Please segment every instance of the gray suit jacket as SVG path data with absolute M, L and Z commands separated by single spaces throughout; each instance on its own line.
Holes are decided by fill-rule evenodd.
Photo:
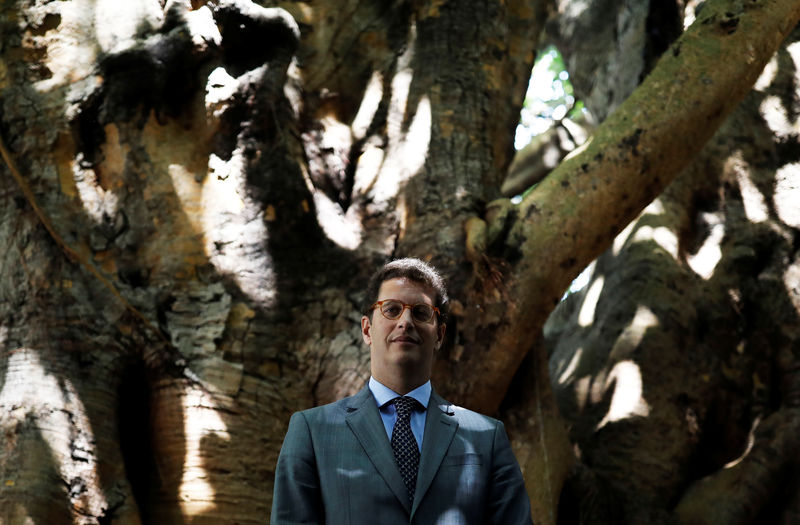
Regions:
M 391 446 L 370 389 L 366 387 L 356 395 L 330 404 L 296 413 L 292 416 L 277 464 L 271 520 L 272 525 L 304 524 L 355 525 L 435 524 L 439 525 L 488 524 L 508 525 L 531 524 L 530 507 L 522 476 L 501 422 L 450 404 L 433 391 L 427 412 L 414 504 L 409 505 L 407 491 L 395 462 Z

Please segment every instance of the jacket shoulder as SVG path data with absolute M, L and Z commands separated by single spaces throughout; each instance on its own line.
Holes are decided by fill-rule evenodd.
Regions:
M 493 430 L 503 423 L 498 420 L 479 413 L 450 403 L 435 393 L 432 396 L 432 402 L 439 406 L 440 410 L 457 421 L 460 427 L 471 430 Z
M 311 424 L 337 421 L 343 419 L 350 411 L 349 409 L 364 402 L 365 398 L 365 393 L 363 390 L 353 396 L 349 396 L 327 404 L 303 410 L 296 413 L 293 417 L 299 416 L 303 418 Z M 369 391 L 365 392 L 371 396 Z
M 451 406 L 453 416 L 458 422 L 461 428 L 473 430 L 493 430 L 502 424 L 499 420 L 459 406 Z

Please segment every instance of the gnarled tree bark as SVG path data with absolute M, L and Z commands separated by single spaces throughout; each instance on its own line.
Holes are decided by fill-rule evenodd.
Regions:
M 435 373 L 436 389 L 454 401 L 491 414 L 502 408 L 523 466 L 539 523 L 554 523 L 562 484 L 575 457 L 548 380 L 547 358 L 538 333 L 569 283 L 681 171 L 743 97 L 800 15 L 796 2 L 711 2 L 645 81 L 583 148 L 542 181 L 519 207 L 497 197 L 512 155 L 512 135 L 548 6 L 536 1 L 282 2 L 157 0 L 45 2 L 20 0 L 3 2 L 0 80 L 5 165 L 0 190 L 0 236 L 6 249 L 0 258 L 0 423 L 9 443 L 0 456 L 0 506 L 5 521 L 48 523 L 256 523 L 268 516 L 275 460 L 290 412 L 355 392 L 368 376 L 368 356 L 357 329 L 364 282 L 377 265 L 392 256 L 417 255 L 442 268 L 454 293 L 453 315 Z M 708 68 L 711 60 L 730 66 Z

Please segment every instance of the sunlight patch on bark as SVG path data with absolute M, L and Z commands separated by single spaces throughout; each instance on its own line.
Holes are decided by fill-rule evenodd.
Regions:
M 298 21 L 309 25 L 313 23 L 314 17 L 314 8 L 306 2 L 298 2 L 294 7 L 298 8 L 300 15 Z
M 191 7 L 187 5 L 188 10 L 184 15 L 192 38 L 192 42 L 199 50 L 209 45 L 213 45 L 217 46 L 221 44 L 222 40 L 221 34 L 211 11 L 207 5 L 205 5 L 195 10 L 191 10 Z M 168 12 L 174 3 L 184 3 L 188 4 L 188 0 L 168 0 L 164 8 L 164 12 Z
M 776 173 L 775 180 L 775 186 L 773 200 L 777 214 L 781 221 L 787 225 L 794 228 L 800 228 L 800 163 L 794 163 L 782 166 Z
M 209 74 L 206 85 L 205 107 L 208 113 L 215 118 L 219 118 L 227 107 L 227 103 L 235 93 L 238 87 L 238 83 L 236 79 L 229 74 L 225 68 L 220 66 L 216 68 Z
M 68 100 L 76 100 L 81 98 L 74 93 L 82 91 L 81 80 L 94 78 L 92 66 L 95 62 L 99 50 L 93 36 L 95 30 L 92 24 L 91 10 L 94 3 L 88 0 L 75 0 L 77 1 L 52 3 L 45 7 L 40 7 L 50 13 L 61 15 L 61 21 L 57 29 L 37 38 L 47 42 L 47 53 L 44 59 L 47 69 L 52 73 L 50 77 L 34 83 L 34 88 L 40 92 L 48 92 L 60 86 L 70 85 L 70 96 L 64 98 Z
M 578 322 L 579 326 L 586 327 L 591 326 L 594 322 L 596 306 L 603 288 L 604 282 L 604 276 L 599 276 L 590 286 L 590 287 L 586 294 L 578 316 Z
M 754 421 L 748 434 L 746 446 L 745 450 L 742 455 L 737 458 L 726 464 L 725 464 L 723 468 L 728 469 L 732 468 L 738 465 L 741 461 L 745 459 L 751 451 L 754 445 L 755 441 L 755 432 L 759 425 L 761 421 L 761 416 L 757 416 Z
M 160 26 L 163 20 L 163 10 L 159 0 L 121 2 L 117 0 L 98 0 L 90 1 L 86 0 L 78 4 L 85 5 L 85 9 L 94 11 L 94 32 L 96 40 L 103 52 L 109 53 L 121 51 L 136 45 L 138 41 L 137 36 L 145 26 L 156 27 Z
M 688 0 L 685 5 L 684 10 L 684 15 L 683 22 L 684 30 L 688 29 L 695 21 L 696 17 L 697 10 L 703 2 L 705 0 Z
M 623 331 L 617 339 L 613 346 L 609 355 L 610 359 L 620 359 L 629 356 L 640 344 L 648 329 L 659 325 L 659 321 L 656 315 L 647 306 L 639 305 L 635 314 L 631 322 Z
M 396 196 L 401 185 L 419 172 L 424 165 L 426 159 L 431 136 L 431 125 L 432 119 L 430 102 L 427 96 L 423 96 L 416 109 L 415 116 L 406 133 L 396 130 L 397 134 L 389 133 L 390 145 L 386 158 L 373 190 L 373 196 L 376 203 L 383 203 L 387 202 Z
M 303 167 L 304 178 L 310 194 L 313 196 L 317 221 L 327 237 L 340 247 L 354 251 L 360 245 L 363 233 L 359 207 L 350 207 L 345 211 L 340 203 L 333 200 L 325 193 L 316 189 L 305 167 Z M 354 134 L 351 128 L 330 115 L 321 118 L 319 122 L 324 128 L 323 147 L 328 146 L 345 151 L 350 149 L 354 138 Z
M 779 97 L 773 95 L 769 95 L 764 98 L 759 107 L 759 112 L 770 130 L 778 137 L 783 138 L 787 138 L 794 133 L 796 133 L 796 127 L 790 120 L 787 111 Z
M 214 490 L 208 480 L 202 448 L 202 441 L 212 436 L 229 442 L 230 436 L 226 426 L 218 414 L 218 408 L 210 397 L 197 387 L 190 387 L 183 397 L 185 440 L 186 448 L 182 479 L 179 490 L 180 505 L 184 515 L 189 518 L 200 515 L 216 506 Z
M 168 171 L 174 189 L 177 196 L 181 203 L 181 208 L 194 227 L 195 231 L 201 231 L 200 215 L 202 210 L 201 197 L 202 186 L 198 185 L 194 174 L 188 171 L 185 166 L 178 164 L 169 164 Z
M 664 226 L 654 227 L 644 225 L 637 228 L 633 236 L 633 242 L 653 241 L 661 247 L 675 259 L 678 257 L 678 239 L 675 233 L 670 229 Z
M 359 157 L 355 174 L 354 187 L 353 192 L 358 195 L 367 193 L 376 180 L 378 176 L 385 157 L 385 153 L 383 149 L 374 145 L 369 144 L 365 146 L 363 153 Z
M 625 245 L 631 234 L 635 225 L 635 221 L 632 221 L 616 236 L 613 242 L 612 251 L 614 256 L 618 256 L 621 251 Z
M 642 395 L 643 387 L 641 373 L 638 365 L 634 361 L 626 360 L 617 363 L 607 377 L 605 385 L 606 390 L 613 385 L 614 389 L 608 412 L 595 429 L 600 429 L 608 423 L 637 416 L 646 417 L 650 412 L 650 407 Z
M 800 314 L 800 259 L 796 259 L 793 264 L 789 265 L 783 275 L 783 281 L 788 293 L 787 294 L 798 314 Z
M 769 212 L 765 197 L 751 179 L 749 175 L 749 167 L 743 159 L 739 150 L 727 159 L 724 168 L 725 173 L 730 171 L 734 173 L 739 185 L 745 213 L 749 221 L 756 223 L 768 220 L 769 216 Z
M 409 42 L 406 49 L 398 59 L 396 72 L 391 82 L 391 92 L 389 106 L 389 111 L 387 117 L 387 130 L 390 138 L 398 138 L 402 136 L 402 130 L 405 119 L 409 93 L 414 74 L 414 70 L 411 66 L 414 54 L 414 49 L 416 42 L 416 24 L 411 25 L 409 37 Z
M 0 426 L 6 429 L 33 421 L 42 438 L 47 444 L 62 482 L 68 489 L 73 518 L 77 524 L 85 516 L 101 516 L 109 506 L 100 487 L 96 461 L 95 440 L 87 414 L 76 390 L 68 379 L 55 377 L 42 366 L 36 351 L 26 348 L 20 348 L 11 352 L 8 359 L 4 384 L 0 393 Z M 10 480 L 23 487 L 29 486 L 30 480 Z M 5 446 L 14 446 L 10 441 Z M 8 480 L 2 480 L 9 487 Z
M 368 129 L 377 111 L 383 96 L 383 88 L 382 90 L 383 78 L 379 71 L 374 71 L 369 81 L 362 99 L 361 104 L 351 126 L 353 137 L 357 140 L 363 139 L 366 135 Z
M 600 403 L 606 396 L 609 389 L 614 388 L 608 411 L 596 427 L 597 431 L 608 423 L 634 417 L 647 417 L 651 408 L 643 396 L 643 386 L 641 372 L 637 363 L 630 359 L 620 359 L 631 355 L 641 343 L 648 329 L 660 325 L 657 316 L 646 306 L 640 305 L 630 323 L 619 336 L 610 352 L 609 357 L 619 359 L 608 374 L 601 374 L 594 378 L 591 390 L 591 403 Z
M 771 95 L 764 98 L 759 108 L 760 113 L 771 130 L 779 137 L 791 140 L 793 136 L 800 132 L 800 121 L 796 119 L 791 122 L 789 112 L 779 97 Z M 766 89 L 776 77 L 778 69 L 777 54 L 767 65 L 764 71 L 756 84 L 756 89 Z M 795 42 L 785 47 L 795 65 L 795 77 L 796 83 L 800 76 L 800 42 Z
M 585 409 L 590 393 L 592 382 L 591 376 L 586 376 L 576 380 L 575 383 L 574 389 L 577 406 L 579 411 L 583 411 Z
M 95 171 L 91 169 L 86 169 L 82 168 L 77 160 L 73 160 L 71 164 L 73 177 L 78 196 L 83 206 L 84 210 L 95 224 L 100 224 L 104 221 L 104 217 L 115 217 L 118 206 L 118 197 L 110 189 L 107 191 L 100 185 Z
M 579 155 L 585 151 L 590 145 L 594 139 L 594 135 L 589 135 L 583 143 L 579 145 L 565 156 L 562 162 L 565 160 L 568 160 Z
M 230 275 L 244 293 L 258 304 L 267 307 L 274 304 L 275 297 L 274 274 L 271 260 L 265 248 L 268 232 L 266 223 L 276 220 L 275 210 L 262 210 L 247 197 L 244 153 L 240 146 L 232 151 L 227 161 L 212 153 L 208 160 L 208 172 L 202 186 L 200 229 L 204 236 L 204 250 L 209 261 L 221 274 Z M 222 67 L 218 67 L 209 74 L 206 86 L 205 105 L 207 118 L 212 124 L 224 114 L 239 87 L 239 80 L 233 77 Z
M 800 42 L 796 41 L 787 45 L 786 49 L 792 58 L 794 62 L 795 66 L 796 76 L 800 74 Z
M 355 207 L 350 207 L 346 213 L 342 211 L 341 206 L 331 200 L 320 191 L 314 191 L 313 196 L 318 222 L 328 238 L 340 247 L 351 250 L 358 248 L 361 242 L 363 232 L 362 223 Z
M 389 140 L 385 159 L 382 164 L 382 169 L 371 191 L 373 203 L 384 208 L 396 196 L 401 185 L 420 171 L 425 163 L 430 142 L 432 117 L 430 100 L 427 95 L 421 96 L 413 114 L 413 118 L 404 132 L 408 100 L 414 72 L 411 66 L 416 42 L 416 26 L 412 24 L 407 49 L 398 59 L 397 70 L 391 82 L 391 94 L 386 127 Z
M 173 344 L 183 356 L 190 360 L 206 358 L 214 356 L 226 327 L 232 305 L 231 297 L 220 282 L 206 283 L 192 281 L 179 289 L 173 289 L 174 302 L 164 315 L 166 328 Z
M 647 225 L 638 225 L 638 219 L 632 221 L 618 234 L 613 243 L 613 252 L 616 257 L 628 242 L 640 242 L 653 241 L 660 246 L 675 259 L 677 259 L 678 251 L 678 239 L 674 232 L 666 227 L 654 227 Z M 639 215 L 639 219 L 647 215 L 658 216 L 665 213 L 665 209 L 661 200 L 657 198 L 650 202 Z
M 580 362 L 583 352 L 583 348 L 579 347 L 574 352 L 570 361 L 564 371 L 560 374 L 558 379 L 558 383 L 563 385 L 569 381 L 576 370 Z
M 721 243 L 724 237 L 725 231 L 725 218 L 719 213 L 704 213 L 699 216 L 707 226 L 709 231 L 702 245 L 694 255 L 687 256 L 687 262 L 690 268 L 699 276 L 707 280 L 712 276 L 717 265 L 722 258 Z
M 657 198 L 653 200 L 650 204 L 648 204 L 642 212 L 642 215 L 648 215 L 646 214 L 655 215 L 660 215 L 664 213 L 665 209 L 663 204 L 661 200 Z
M 568 2 L 562 1 L 558 3 L 558 12 L 569 18 L 578 18 L 585 11 L 589 8 L 590 4 L 589 0 L 573 0 Z
M 795 80 L 795 86 L 800 80 L 800 41 L 797 41 L 787 45 L 786 49 L 789 54 L 794 62 Z
M 754 85 L 754 90 L 763 91 L 769 87 L 776 78 L 778 71 L 778 64 L 777 55 L 775 55 L 767 64 Z
M 225 161 L 213 154 L 209 158 L 208 168 L 209 172 L 202 185 L 202 197 L 194 202 L 201 202 L 199 228 L 204 237 L 204 250 L 209 261 L 221 274 L 230 275 L 244 293 L 259 305 L 268 307 L 274 304 L 275 296 L 274 276 L 271 259 L 265 247 L 268 233 L 265 221 L 277 220 L 266 216 L 259 206 L 246 197 L 243 152 L 238 148 L 233 151 L 230 160 Z

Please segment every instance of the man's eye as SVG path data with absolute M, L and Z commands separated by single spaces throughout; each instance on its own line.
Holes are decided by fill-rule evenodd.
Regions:
M 413 315 L 415 319 L 423 321 L 427 321 L 431 316 L 432 310 L 430 307 L 417 305 L 413 311 Z
M 396 304 L 384 305 L 383 312 L 388 316 L 392 317 L 401 315 L 402 307 Z

